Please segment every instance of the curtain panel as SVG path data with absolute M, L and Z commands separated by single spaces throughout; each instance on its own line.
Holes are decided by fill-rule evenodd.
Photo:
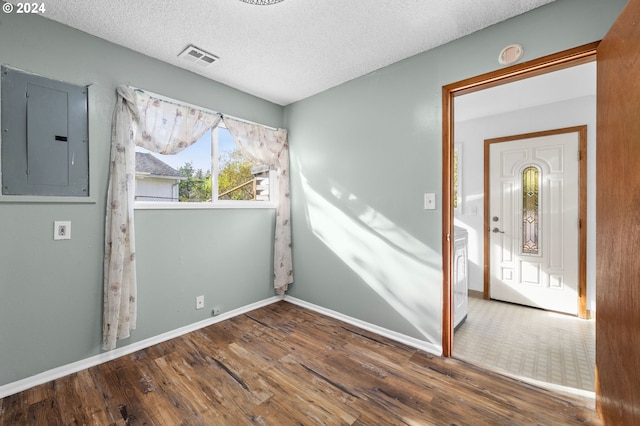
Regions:
M 139 146 L 160 154 L 176 154 L 194 143 L 208 130 L 216 127 L 221 119 L 220 115 L 156 98 L 139 90 L 120 85 L 117 89 L 117 98 L 113 121 L 110 173 L 108 187 L 105 232 L 103 335 L 103 350 L 115 349 L 117 339 L 127 338 L 136 326 L 136 299 L 137 295 L 136 276 L 134 220 L 135 174 L 135 147 Z
M 159 154 L 176 154 L 194 143 L 207 131 L 216 127 L 222 119 L 221 115 L 157 97 L 126 86 L 119 86 L 113 120 L 110 172 L 108 187 L 105 227 L 103 338 L 103 350 L 115 349 L 117 340 L 130 337 L 130 331 L 136 328 L 137 302 L 134 219 L 135 173 L 135 147 L 139 146 Z M 283 294 L 293 281 L 291 243 L 289 182 L 289 155 L 286 129 L 272 129 L 259 125 L 225 117 L 224 122 L 238 145 L 247 157 L 259 164 L 266 164 L 275 169 L 278 189 L 276 222 L 274 242 L 274 287 L 277 294 Z
M 226 117 L 222 117 L 225 125 L 245 156 L 257 164 L 265 164 L 276 170 L 277 198 L 276 222 L 274 240 L 274 287 L 277 294 L 284 294 L 288 287 L 293 282 L 292 263 L 291 234 L 290 218 L 291 214 L 289 184 L 289 152 L 287 140 L 287 131 L 283 129 L 273 129 L 263 126 Z

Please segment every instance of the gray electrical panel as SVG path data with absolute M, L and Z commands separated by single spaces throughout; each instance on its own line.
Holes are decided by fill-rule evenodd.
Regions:
M 89 163 L 87 97 L 87 88 L 49 79 L 3 66 L 1 72 L 0 148 L 2 181 L 2 195 L 71 196 L 78 197 L 89 196 Z

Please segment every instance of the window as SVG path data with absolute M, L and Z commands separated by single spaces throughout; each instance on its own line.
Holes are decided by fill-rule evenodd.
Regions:
M 462 145 L 463 144 L 459 143 L 454 144 L 453 159 L 453 207 L 455 211 L 460 211 L 462 204 L 461 177 L 462 149 Z
M 196 142 L 176 155 L 164 155 L 150 152 L 138 146 L 136 154 L 136 208 L 179 208 L 224 206 L 229 207 L 274 207 L 271 181 L 274 175 L 268 166 L 254 163 L 245 157 L 226 128 L 221 125 L 206 133 Z
M 538 242 L 539 233 L 539 169 L 533 166 L 527 166 L 522 173 L 522 221 L 523 225 L 522 230 L 522 254 L 528 254 L 535 255 L 539 254 L 539 240 Z

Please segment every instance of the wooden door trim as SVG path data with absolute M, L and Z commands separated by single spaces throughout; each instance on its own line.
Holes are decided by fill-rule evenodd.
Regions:
M 578 183 L 579 189 L 579 227 L 578 260 L 578 307 L 577 311 L 580 318 L 587 318 L 587 294 L 586 271 L 587 246 L 586 235 L 587 213 L 587 188 L 586 184 L 587 176 L 587 161 L 586 157 L 587 149 L 587 125 L 557 129 L 489 139 L 484 140 L 484 230 L 483 234 L 484 242 L 484 299 L 490 299 L 490 248 L 489 243 L 490 235 L 489 231 L 490 225 L 490 196 L 489 151 L 492 144 L 508 142 L 516 140 L 528 139 L 570 133 L 578 133 L 579 139 L 579 179 Z
M 442 93 L 442 108 L 443 118 L 442 123 L 443 145 L 442 157 L 443 161 L 443 183 L 442 200 L 443 208 L 442 249 L 443 287 L 442 342 L 443 355 L 448 357 L 452 355 L 453 347 L 452 284 L 452 238 L 453 234 L 452 181 L 454 138 L 454 97 L 507 83 L 590 62 L 596 59 L 596 50 L 600 41 L 596 41 L 588 44 L 498 70 L 483 74 L 443 86 Z

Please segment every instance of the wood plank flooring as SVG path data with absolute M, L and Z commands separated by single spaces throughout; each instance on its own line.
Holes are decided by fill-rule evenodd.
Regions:
M 342 322 L 285 302 L 279 302 L 120 358 L 0 400 L 0 425 L 391 425 L 601 425 L 593 407 L 593 401 L 574 399 L 475 368 L 459 361 L 434 356 Z

